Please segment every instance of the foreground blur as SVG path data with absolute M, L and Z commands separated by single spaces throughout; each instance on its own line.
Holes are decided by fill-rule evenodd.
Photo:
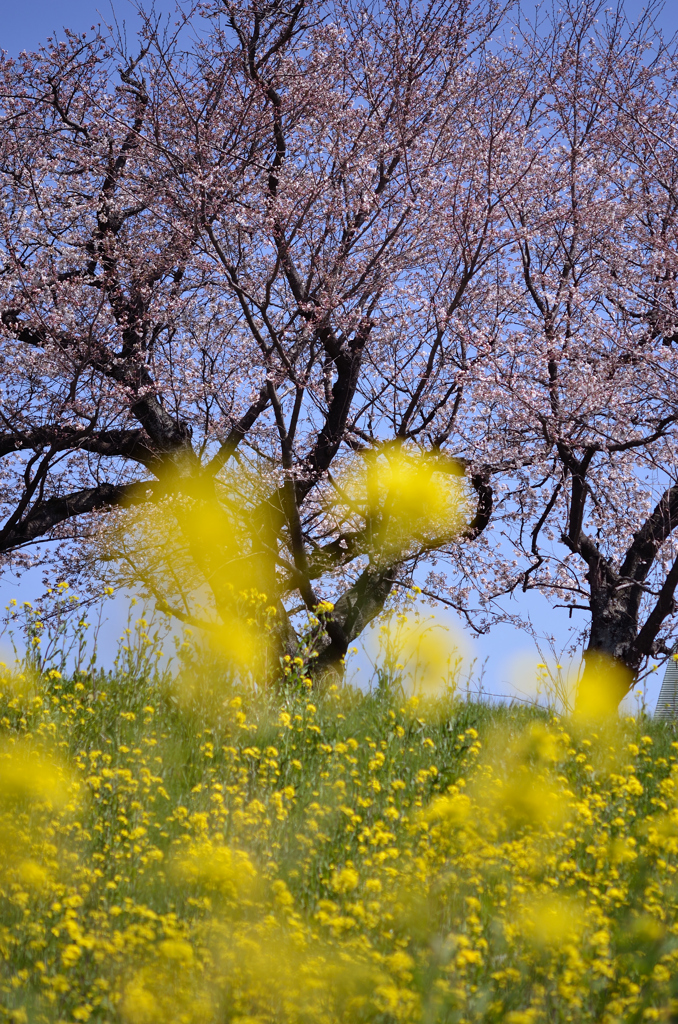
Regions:
M 678 748 L 671 726 L 625 720 L 565 722 L 542 713 L 459 702 L 452 692 L 406 697 L 393 684 L 370 696 L 333 686 L 313 692 L 301 659 L 288 659 L 279 690 L 256 693 L 197 670 L 190 691 L 148 669 L 105 676 L 7 673 L 0 687 L 0 987 L 1 1019 L 14 1022 L 95 1020 L 128 1024 L 215 1023 L 504 1021 L 509 1022 L 676 1020 L 678 941 Z

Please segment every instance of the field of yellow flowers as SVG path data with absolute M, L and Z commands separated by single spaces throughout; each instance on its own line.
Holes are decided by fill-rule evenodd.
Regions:
M 635 719 L 584 725 L 532 711 L 458 701 L 452 693 L 432 699 L 406 697 L 393 685 L 369 694 L 334 686 L 311 691 L 301 658 L 287 664 L 280 688 L 258 693 L 196 675 L 189 688 L 153 672 L 118 669 L 113 674 L 6 673 L 0 684 L 0 1019 L 15 1022 L 120 1022 L 124 1024 L 326 1024 L 364 1022 L 621 1022 L 678 1020 L 678 744 L 673 727 Z

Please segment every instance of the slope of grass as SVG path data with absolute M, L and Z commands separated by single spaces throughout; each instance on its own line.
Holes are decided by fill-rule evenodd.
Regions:
M 459 702 L 451 695 L 424 702 L 392 691 L 366 695 L 333 687 L 323 694 L 309 691 L 300 665 L 290 665 L 280 691 L 255 694 L 207 677 L 172 683 L 147 673 L 64 677 L 55 672 L 3 680 L 0 686 L 0 960 L 0 1006 L 9 1021 L 121 1021 L 127 1024 L 336 1022 L 621 1021 L 672 1019 L 678 921 L 678 745 L 673 727 L 643 720 L 574 726 L 536 710 Z

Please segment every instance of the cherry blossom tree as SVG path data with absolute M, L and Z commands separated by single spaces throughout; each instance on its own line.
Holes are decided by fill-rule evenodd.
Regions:
M 148 16 L 137 49 L 128 53 L 105 34 L 68 38 L 0 66 L 2 409 L 2 553 L 16 561 L 43 538 L 71 541 L 94 536 L 168 609 L 188 622 L 198 621 L 190 590 L 207 584 L 217 611 L 227 616 L 233 586 L 255 585 L 274 601 L 282 647 L 293 646 L 295 595 L 310 612 L 329 595 L 335 608 L 325 615 L 320 664 L 336 664 L 396 586 L 408 584 L 419 561 L 457 536 L 473 540 L 487 525 L 493 500 L 486 469 L 465 459 L 456 442 L 475 325 L 498 297 L 498 258 L 507 243 L 501 204 L 512 178 L 510 118 L 497 96 L 510 72 L 493 54 L 489 41 L 505 13 L 499 0 L 366 3 L 220 3 L 214 0 L 164 28 Z M 394 480 L 393 459 L 409 461 L 413 482 L 467 472 L 468 514 L 464 521 L 429 524 L 384 547 L 384 523 L 399 516 L 392 492 L 360 504 L 341 482 L 350 465 L 368 458 Z M 135 548 L 136 510 L 161 531 Z M 208 528 L 200 510 L 211 504 L 219 510 Z
M 504 535 L 515 556 L 493 565 L 492 595 L 537 588 L 576 612 L 586 611 L 584 670 L 578 696 L 585 706 L 595 702 L 602 670 L 617 665 L 606 700 L 615 706 L 637 677 L 646 660 L 672 652 L 678 565 L 675 530 L 678 523 L 676 348 L 678 322 L 676 302 L 677 239 L 676 54 L 654 30 L 652 7 L 636 27 L 626 21 L 622 7 L 606 12 L 600 3 L 566 3 L 547 24 L 524 34 L 517 45 L 531 55 L 524 74 L 531 76 L 533 102 L 524 104 L 524 141 L 535 157 L 503 206 L 516 238 L 508 270 L 516 297 L 505 311 L 504 330 L 491 339 L 475 393 L 493 426 L 478 443 L 484 461 L 501 460 L 522 452 L 522 466 L 510 481 L 511 515 L 505 520 Z
M 178 617 L 200 623 L 196 594 L 228 619 L 234 590 L 249 585 L 272 600 L 281 648 L 294 647 L 297 611 L 323 608 L 319 665 L 336 665 L 390 596 L 418 579 L 426 595 L 454 606 L 479 630 L 491 623 L 501 596 L 535 587 L 586 618 L 582 695 L 598 686 L 602 658 L 621 667 L 614 701 L 630 686 L 647 658 L 669 653 L 678 568 L 674 532 L 678 511 L 676 432 L 676 55 L 654 28 L 655 3 L 636 25 L 598 0 L 568 0 L 535 25 L 500 0 L 244 3 L 210 0 L 164 27 L 148 16 L 136 50 L 127 51 L 104 34 L 68 39 L 0 66 L 2 476 L 0 551 L 19 560 L 41 539 L 94 543 Z

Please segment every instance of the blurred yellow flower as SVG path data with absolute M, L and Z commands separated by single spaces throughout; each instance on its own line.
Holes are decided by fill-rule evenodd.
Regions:
M 174 863 L 175 876 L 183 881 L 196 884 L 208 891 L 214 891 L 231 900 L 252 897 L 257 881 L 257 873 L 249 857 L 245 852 L 206 840 L 191 845 L 188 850 L 177 858 Z
M 0 806 L 42 803 L 55 807 L 63 806 L 73 794 L 74 781 L 69 772 L 55 759 L 46 757 L 44 753 L 37 751 L 27 742 L 20 742 L 0 750 Z
M 539 947 L 559 946 L 568 941 L 582 944 L 586 920 L 585 907 L 578 901 L 563 895 L 554 895 L 524 899 L 512 910 L 505 927 L 509 938 L 519 937 Z

